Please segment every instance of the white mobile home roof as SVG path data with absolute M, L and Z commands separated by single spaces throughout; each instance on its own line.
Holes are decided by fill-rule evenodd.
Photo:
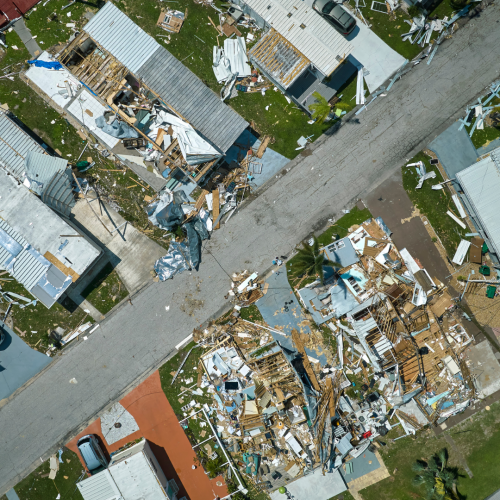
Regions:
M 84 237 L 66 237 L 66 235 L 78 235 L 77 231 L 25 187 L 0 168 L 0 215 L 3 220 L 0 228 L 4 237 L 6 233 L 22 247 L 22 251 L 18 252 L 19 248 L 13 253 L 6 251 L 0 240 L 0 268 L 6 268 L 11 255 L 17 257 L 10 272 L 13 277 L 49 308 L 72 282 L 64 282 L 66 276 L 44 257 L 48 251 L 63 264 L 79 275 L 83 274 L 102 252 Z M 47 286 L 46 277 L 53 286 Z
M 244 0 L 246 4 L 292 44 L 298 50 L 313 63 L 313 65 L 325 75 L 329 76 L 339 64 L 341 59 L 350 54 L 353 48 L 349 41 L 335 30 L 324 18 L 302 0 Z
M 500 256 L 500 205 L 499 201 L 500 185 L 500 147 L 492 152 L 490 156 L 457 173 L 456 176 L 463 190 L 472 206 L 475 215 L 482 227 L 483 227 L 495 253 Z
M 137 25 L 112 3 L 108 2 L 82 29 L 98 44 L 113 56 L 179 114 L 182 118 L 186 120 L 201 134 L 224 153 L 231 147 L 243 131 L 247 128 L 248 124 L 241 116 L 221 101 L 220 97 L 208 87 L 180 61 Z

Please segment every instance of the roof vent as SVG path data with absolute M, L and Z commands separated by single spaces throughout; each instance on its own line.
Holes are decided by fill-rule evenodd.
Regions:
M 293 17 L 292 16 L 292 13 L 288 13 L 287 16 L 289 18 Z
M 300 28 L 305 29 L 306 27 L 306 25 L 305 24 L 301 24 L 300 27 Z

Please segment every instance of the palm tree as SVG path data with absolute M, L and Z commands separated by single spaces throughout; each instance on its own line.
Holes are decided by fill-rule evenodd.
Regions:
M 321 123 L 324 122 L 330 113 L 331 107 L 327 100 L 320 94 L 316 91 L 311 95 L 318 101 L 308 106 L 310 111 L 312 111 L 312 119 L 313 119 Z
M 447 467 L 448 455 L 447 450 L 444 448 L 434 455 L 426 462 L 422 460 L 418 460 L 412 465 L 412 470 L 417 473 L 413 480 L 413 484 L 416 486 L 424 485 L 427 500 L 458 500 L 459 498 L 456 487 L 459 476 L 457 468 L 451 467 Z
M 324 253 L 320 251 L 320 245 L 317 238 L 313 236 L 313 244 L 310 246 L 307 242 L 303 242 L 303 247 L 298 249 L 298 253 L 294 260 L 295 260 L 295 266 L 294 270 L 300 274 L 304 274 L 315 275 L 319 277 L 321 284 L 324 284 L 324 277 L 323 266 L 341 267 L 341 265 L 326 258 Z

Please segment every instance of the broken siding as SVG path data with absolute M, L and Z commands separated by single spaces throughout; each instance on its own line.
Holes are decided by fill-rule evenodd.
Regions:
M 84 28 L 94 41 L 113 56 L 163 100 L 169 106 L 218 149 L 225 153 L 247 127 L 248 123 L 237 113 L 230 108 L 192 72 L 109 1 L 92 19 Z
M 316 11 L 301 0 L 245 0 L 246 4 L 266 21 L 268 25 L 272 27 L 291 43 L 307 58 L 312 62 L 317 69 L 326 76 L 330 75 L 337 67 L 342 59 L 351 53 L 353 47 L 347 39 L 341 35 L 324 19 Z
M 24 179 L 23 174 L 25 170 L 25 166 L 24 162 L 25 158 L 30 151 L 34 151 L 40 153 L 46 152 L 39 144 L 15 123 L 11 120 L 5 112 L 0 112 L 0 165 L 2 166 L 18 180 L 22 182 Z

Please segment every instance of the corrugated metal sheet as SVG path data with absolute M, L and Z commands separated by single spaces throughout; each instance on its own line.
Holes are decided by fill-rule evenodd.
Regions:
M 457 173 L 456 177 L 469 201 L 473 207 L 477 218 L 484 229 L 487 237 L 496 254 L 500 256 L 500 200 L 499 196 L 500 190 L 500 166 L 495 162 L 493 158 L 500 153 L 500 147 L 495 151 L 495 155 L 490 156 Z
M 49 182 L 53 177 L 55 173 L 60 172 L 65 170 L 68 162 L 65 159 L 51 156 L 47 154 L 43 154 L 37 151 L 31 151 L 26 155 L 25 162 L 25 168 L 26 176 L 32 181 L 30 189 L 40 195 L 47 186 Z
M 136 73 L 142 64 L 149 59 L 152 55 L 160 46 L 155 40 L 136 24 L 112 3 L 108 1 L 101 10 L 85 25 L 84 30 L 99 44 L 132 72 Z
M 24 179 L 23 174 L 25 170 L 25 158 L 30 151 L 35 151 L 42 154 L 45 150 L 31 137 L 15 123 L 9 117 L 4 111 L 0 111 L 0 164 L 18 180 L 22 182 Z
M 337 67 L 340 59 L 350 54 L 353 48 L 349 41 L 337 31 L 311 7 L 301 0 L 245 0 L 245 3 L 259 15 L 271 26 L 290 42 L 297 49 L 306 57 L 326 76 L 330 75 Z
M 47 270 L 50 264 L 47 260 L 45 265 L 41 260 L 36 258 L 33 254 L 25 249 L 29 244 L 23 237 L 8 224 L 4 221 L 0 221 L 0 229 L 4 231 L 21 245 L 24 249 L 17 255 L 11 275 L 29 291 L 34 287 L 39 280 L 45 276 Z M 12 255 L 0 245 L 0 268 L 5 269 L 5 263 Z
M 224 153 L 233 145 L 236 140 L 247 127 L 248 123 L 238 114 L 222 102 L 219 97 L 200 80 L 186 67 L 164 48 L 160 47 L 156 53 L 139 69 L 138 76 L 168 104 L 185 119 L 201 134 Z
M 225 153 L 247 127 L 248 123 L 238 114 L 230 108 L 192 72 L 139 27 L 109 1 L 91 20 L 84 29 L 91 37 L 139 78 L 210 142 L 220 150 Z
M 46 185 L 41 195 L 42 201 L 47 205 L 58 212 L 68 217 L 76 203 L 73 193 L 73 191 L 70 180 L 65 170 L 62 172 L 57 172 Z
M 373 318 L 374 317 L 370 317 L 363 321 L 355 321 L 353 322 L 353 326 L 359 338 L 360 336 L 361 337 L 365 338 L 368 333 L 369 332 L 375 328 L 379 327 L 378 326 L 376 322 Z
M 108 469 L 101 472 L 78 483 L 77 486 L 84 500 L 113 500 L 121 498 L 121 495 Z

